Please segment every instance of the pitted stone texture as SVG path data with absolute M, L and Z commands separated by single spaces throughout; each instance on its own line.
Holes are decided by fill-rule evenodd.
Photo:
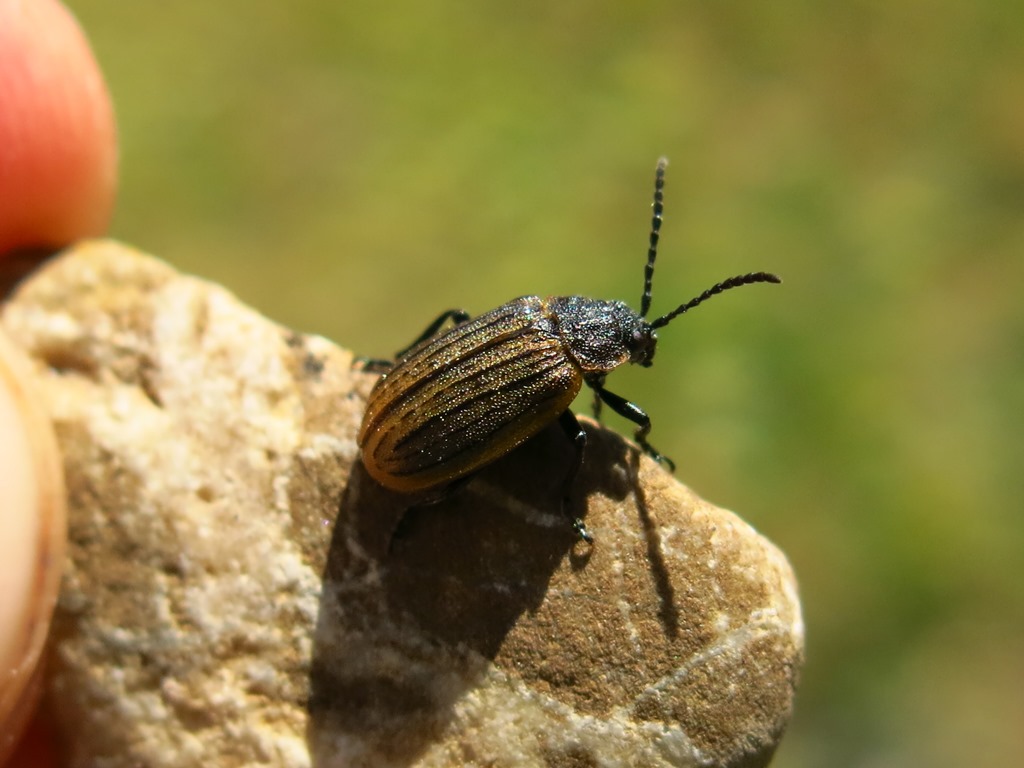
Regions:
M 558 505 L 569 448 L 557 426 L 498 461 L 450 497 L 427 507 L 379 489 L 362 471 L 354 438 L 373 376 L 352 369 L 352 355 L 317 337 L 299 335 L 263 319 L 221 289 L 113 242 L 94 242 L 72 249 L 30 280 L 3 309 L 3 329 L 32 356 L 64 450 L 70 501 L 70 550 L 57 618 L 48 699 L 61 724 L 71 765 L 146 766 L 486 766 L 765 765 L 789 717 L 804 646 L 794 578 L 782 554 L 738 518 L 701 500 L 619 437 L 587 421 L 588 455 L 577 483 L 578 509 L 596 538 L 593 548 L 577 543 Z

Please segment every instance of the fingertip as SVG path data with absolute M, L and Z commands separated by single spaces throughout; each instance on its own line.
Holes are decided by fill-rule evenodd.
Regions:
M 116 130 L 112 105 L 98 65 L 85 36 L 71 13 L 55 0 L 0 0 L 0 143 L 0 254 L 17 249 L 54 247 L 104 232 L 111 215 L 116 187 Z
M 31 372 L 22 354 L 0 332 L 0 462 L 5 480 L 0 485 L 0 660 L 0 765 L 14 746 L 38 699 L 40 661 L 59 585 L 65 542 L 65 505 L 62 468 L 50 420 L 36 398 Z

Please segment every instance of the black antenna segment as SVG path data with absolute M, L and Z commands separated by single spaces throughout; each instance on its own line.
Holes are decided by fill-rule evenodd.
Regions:
M 764 282 L 771 283 L 781 283 L 782 279 L 773 274 L 765 272 L 756 272 L 729 278 L 708 289 L 698 296 L 683 304 L 671 312 L 658 318 L 650 323 L 651 329 L 656 329 L 666 325 L 678 316 L 690 310 L 712 297 L 731 289 L 745 285 Z
M 642 296 L 640 308 L 640 316 L 645 318 L 650 308 L 651 300 L 652 282 L 663 215 L 663 194 L 665 170 L 668 164 L 667 158 L 663 157 L 658 160 L 656 169 L 655 188 L 652 206 L 653 210 L 647 262 L 645 272 L 644 290 Z

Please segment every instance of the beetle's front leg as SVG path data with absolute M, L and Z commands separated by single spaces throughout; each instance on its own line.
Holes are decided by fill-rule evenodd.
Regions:
M 668 467 L 670 471 L 675 471 L 675 465 L 672 460 L 661 454 L 650 445 L 646 438 L 651 428 L 650 418 L 639 406 L 605 389 L 599 384 L 591 384 L 598 396 L 617 413 L 638 425 L 634 438 L 647 455 Z
M 570 511 L 571 497 L 571 489 L 582 463 L 587 440 L 587 436 L 573 413 L 567 409 L 559 416 L 559 422 L 565 432 L 574 445 L 575 453 L 573 461 L 567 474 L 563 485 L 562 506 L 563 514 L 571 519 L 573 528 L 580 538 L 588 543 L 593 543 L 593 538 L 580 518 L 573 516 Z
M 593 417 L 596 421 L 600 421 L 602 408 L 603 403 L 600 396 L 600 392 L 603 388 L 605 377 L 602 373 L 599 375 L 594 375 L 588 382 L 590 386 L 594 389 L 592 407 L 592 411 Z

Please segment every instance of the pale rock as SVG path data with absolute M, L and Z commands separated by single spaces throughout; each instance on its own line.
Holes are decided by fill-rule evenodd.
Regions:
M 718 766 L 766 766 L 791 714 L 803 647 L 803 628 L 794 577 L 784 555 L 737 517 L 700 499 L 620 437 L 587 420 L 588 453 L 577 483 L 578 506 L 597 542 L 591 547 L 577 541 L 559 507 L 559 489 L 571 449 L 557 425 L 502 459 L 439 504 L 419 507 L 376 486 L 361 469 L 355 437 L 374 376 L 360 371 L 351 354 L 320 337 L 296 333 L 264 319 L 226 291 L 117 243 L 100 241 L 74 247 L 32 277 L 2 309 L 2 328 L 31 355 L 64 452 L 70 511 L 69 553 L 53 636 L 48 699 L 60 725 L 70 766 Z

